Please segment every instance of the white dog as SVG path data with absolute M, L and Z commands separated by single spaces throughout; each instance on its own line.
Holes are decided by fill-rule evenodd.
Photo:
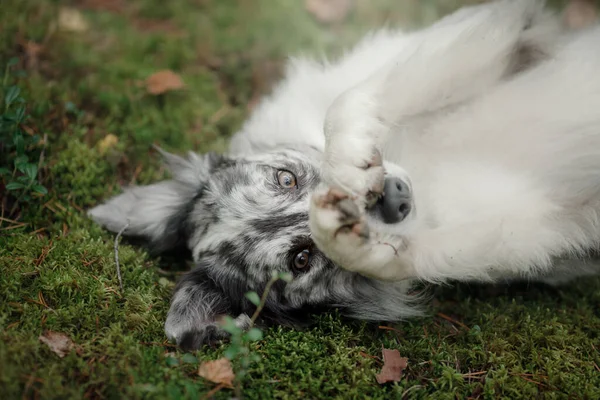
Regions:
M 334 306 L 349 316 L 369 320 L 396 320 L 417 314 L 408 292 L 414 281 L 537 279 L 556 282 L 600 271 L 590 256 L 600 241 L 600 27 L 574 33 L 563 32 L 557 19 L 536 0 L 505 0 L 460 10 L 428 28 L 414 33 L 381 30 L 370 35 L 338 62 L 323 65 L 303 58 L 292 61 L 285 80 L 260 105 L 232 141 L 228 156 L 190 156 L 186 159 L 164 153 L 174 179 L 148 186 L 133 188 L 90 211 L 91 217 L 116 233 L 129 221 L 126 234 L 146 237 L 159 252 L 182 243 L 191 249 L 197 266 L 178 283 L 165 327 L 168 336 L 187 349 L 225 336 L 218 323 L 220 315 L 233 314 L 244 328 L 254 307 L 243 295 L 248 290 L 262 291 L 273 271 L 292 271 L 295 279 L 287 285 L 275 286 L 265 308 L 265 317 L 283 323 L 296 323 L 301 312 Z
M 582 258 L 597 248 L 600 238 L 600 80 L 596 75 L 600 64 L 600 30 L 595 28 L 575 36 L 561 35 L 555 22 L 542 12 L 537 1 L 505 1 L 462 10 L 427 30 L 404 38 L 405 44 L 371 74 L 341 94 L 328 109 L 325 124 L 325 158 L 323 173 L 332 190 L 314 195 L 310 215 L 312 237 L 326 255 L 346 269 L 380 279 L 395 280 L 414 278 L 436 281 L 448 279 L 484 281 L 514 277 L 556 280 L 600 271 L 595 262 Z M 396 222 L 385 226 L 364 212 L 370 194 L 383 195 L 382 207 L 398 207 Z M 383 185 L 386 171 L 402 179 L 407 185 Z M 371 51 L 380 44 L 373 40 L 368 46 Z M 356 68 L 356 61 L 346 66 Z M 385 43 L 388 54 L 392 47 Z

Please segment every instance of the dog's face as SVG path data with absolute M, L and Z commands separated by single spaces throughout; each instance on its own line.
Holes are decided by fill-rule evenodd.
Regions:
M 244 327 L 255 306 L 243 296 L 250 290 L 261 294 L 274 272 L 288 272 L 294 277 L 290 283 L 278 282 L 271 290 L 262 315 L 271 321 L 291 325 L 299 323 L 312 311 L 335 307 L 348 316 L 369 320 L 394 320 L 414 314 L 405 295 L 408 283 L 382 283 L 341 269 L 326 258 L 312 242 L 308 222 L 310 193 L 320 182 L 321 153 L 311 147 L 282 150 L 242 159 L 231 159 L 213 155 L 199 156 L 192 153 L 185 159 L 163 152 L 174 179 L 147 186 L 133 188 L 90 211 L 90 216 L 97 222 L 116 232 L 129 223 L 125 235 L 148 238 L 152 250 L 160 252 L 184 243 L 192 252 L 196 267 L 181 278 L 175 291 L 166 325 L 167 335 L 184 347 L 196 348 L 221 336 L 217 320 L 224 315 L 238 316 L 237 323 Z

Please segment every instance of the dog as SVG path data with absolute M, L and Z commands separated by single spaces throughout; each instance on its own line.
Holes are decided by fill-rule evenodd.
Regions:
M 172 174 L 172 179 L 145 186 L 132 187 L 88 212 L 91 218 L 111 231 L 146 239 L 157 253 L 184 245 L 191 251 L 195 266 L 176 285 L 165 325 L 166 336 L 184 349 L 195 349 L 227 337 L 219 322 L 224 315 L 233 316 L 238 327 L 247 329 L 255 306 L 243 295 L 251 290 L 261 293 L 275 270 L 293 274 L 291 283 L 277 282 L 268 295 L 263 313 L 264 321 L 297 326 L 312 313 L 334 308 L 350 318 L 373 321 L 398 321 L 422 314 L 420 297 L 411 290 L 417 282 L 539 280 L 556 284 L 600 271 L 592 256 L 600 239 L 600 51 L 600 27 L 574 32 L 564 30 L 558 18 L 537 0 L 503 0 L 460 9 L 426 28 L 412 32 L 381 30 L 371 33 L 337 61 L 323 64 L 307 59 L 291 59 L 284 80 L 259 105 L 231 141 L 229 153 L 179 156 L 160 151 Z

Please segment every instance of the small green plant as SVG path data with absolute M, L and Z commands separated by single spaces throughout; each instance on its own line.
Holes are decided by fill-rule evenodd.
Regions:
M 241 379 L 246 375 L 251 364 L 260 361 L 260 356 L 250 351 L 249 344 L 253 342 L 261 340 L 263 336 L 262 330 L 254 326 L 257 319 L 265 304 L 271 288 L 279 279 L 289 283 L 292 279 L 292 274 L 274 271 L 271 278 L 268 282 L 261 297 L 256 292 L 252 291 L 245 294 L 246 298 L 257 307 L 251 318 L 250 327 L 246 332 L 237 326 L 233 318 L 227 316 L 224 320 L 223 329 L 231 335 L 231 339 L 230 344 L 223 355 L 232 362 L 236 362 L 237 367 L 234 391 L 235 389 L 236 398 L 241 399 Z
M 19 203 L 31 201 L 34 195 L 41 196 L 46 195 L 47 189 L 38 181 L 38 173 L 43 160 L 39 151 L 41 138 L 38 134 L 28 133 L 23 126 L 28 119 L 26 101 L 21 95 L 21 89 L 15 84 L 8 85 L 11 68 L 17 63 L 18 59 L 11 59 L 6 66 L 2 84 L 3 102 L 0 112 L 0 178 L 6 190 L 16 199 L 10 213 L 15 211 Z

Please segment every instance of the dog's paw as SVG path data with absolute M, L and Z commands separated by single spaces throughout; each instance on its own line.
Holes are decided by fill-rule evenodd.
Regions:
M 369 231 L 368 226 L 360 207 L 352 197 L 344 192 L 334 188 L 328 188 L 318 191 L 313 194 L 310 213 L 311 229 L 314 239 L 322 243 L 342 240 L 346 237 L 355 244 L 360 244 L 369 239 Z
M 354 196 L 361 206 L 368 207 L 376 202 L 378 198 L 382 195 L 384 184 L 384 171 L 381 159 L 381 153 L 373 144 L 368 144 L 364 146 L 371 149 L 367 151 L 355 151 L 353 157 L 329 157 L 323 170 L 323 179 L 333 187 L 336 187 Z M 344 151 L 344 153 L 350 153 L 350 151 Z
M 334 188 L 324 188 L 312 194 L 309 216 L 309 222 L 312 238 L 315 243 L 330 259 L 347 269 L 353 269 L 353 266 L 367 256 L 370 236 L 368 223 L 360 205 L 349 195 L 344 192 Z M 360 260 L 356 259 L 360 255 Z
M 221 341 L 229 339 L 230 334 L 224 330 L 219 322 L 215 321 L 198 322 L 174 317 L 169 315 L 165 324 L 165 332 L 168 339 L 173 342 L 184 351 L 194 351 L 206 345 L 210 346 L 218 344 Z M 245 314 L 240 314 L 235 320 L 236 325 L 243 330 L 247 330 L 250 326 L 250 318 Z
M 326 145 L 322 170 L 323 178 L 330 186 L 338 188 L 354 196 L 361 205 L 365 206 L 376 201 L 383 191 L 384 183 L 384 172 L 382 152 L 380 145 L 387 128 L 379 119 L 373 105 L 375 101 L 359 90 L 350 90 L 335 101 L 328 111 L 325 125 Z
M 343 269 L 361 274 L 375 279 L 392 281 L 406 279 L 414 276 L 412 265 L 403 250 L 404 243 L 402 238 L 389 236 L 387 240 L 379 235 L 370 233 L 368 223 L 363 210 L 351 196 L 337 189 L 328 187 L 316 191 L 311 198 L 309 216 L 309 224 L 312 238 L 317 247 L 330 259 Z

